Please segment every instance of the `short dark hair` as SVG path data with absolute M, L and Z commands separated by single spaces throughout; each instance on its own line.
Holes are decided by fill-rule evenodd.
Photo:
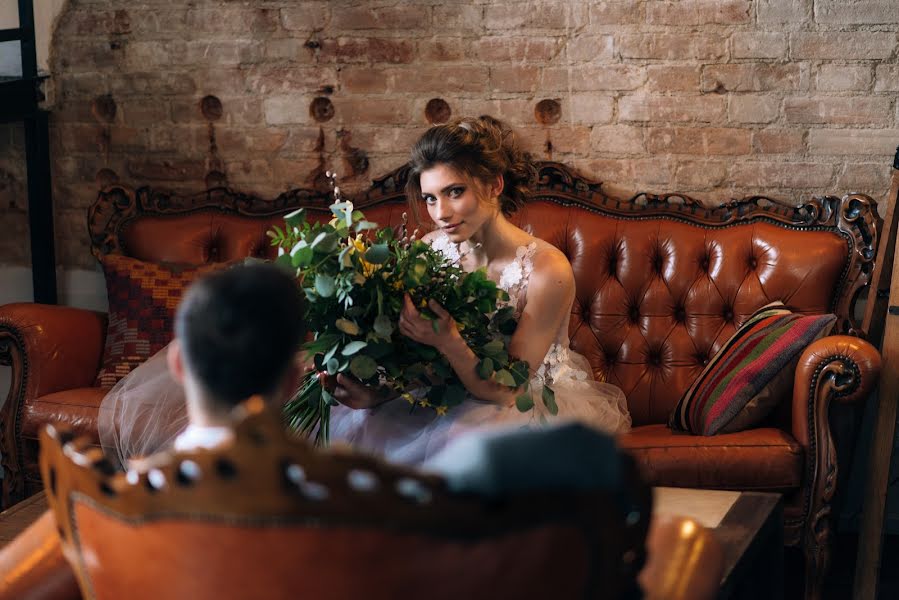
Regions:
M 203 388 L 211 394 L 213 402 L 224 404 L 213 408 L 229 409 L 255 394 L 269 395 L 275 391 L 299 348 L 304 333 L 303 302 L 297 282 L 281 268 L 267 263 L 239 265 L 202 277 L 189 288 L 176 312 L 174 331 L 180 342 L 185 365 Z
M 476 118 L 462 118 L 448 124 L 434 126 L 427 130 L 412 148 L 406 190 L 407 200 L 414 215 L 420 222 L 418 206 L 422 199 L 420 176 L 422 172 L 442 163 L 472 178 L 488 183 L 499 174 L 504 177 L 504 188 L 499 201 L 501 210 L 507 217 L 523 205 L 530 191 L 530 186 L 537 173 L 529 155 L 520 149 L 512 129 L 502 121 L 487 115 Z

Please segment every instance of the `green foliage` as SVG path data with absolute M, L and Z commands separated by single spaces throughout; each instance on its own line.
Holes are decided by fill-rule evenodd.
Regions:
M 515 403 L 522 412 L 534 407 L 529 388 L 530 371 L 526 362 L 509 358 L 508 342 L 517 325 L 512 308 L 501 304 L 509 298 L 481 269 L 470 274 L 422 241 L 406 235 L 405 225 L 398 235 L 390 228 L 379 229 L 348 202 L 337 202 L 330 207 L 334 218 L 325 223 L 310 220 L 305 208 L 285 216 L 285 227 L 275 227 L 267 234 L 282 253 L 277 262 L 295 273 L 308 300 L 305 319 L 315 338 L 304 345 L 304 351 L 313 358 L 317 370 L 333 375 L 347 372 L 365 384 L 390 388 L 397 395 L 419 388 L 417 395 L 406 395 L 416 409 L 435 409 L 441 414 L 464 401 L 466 390 L 445 358 L 431 346 L 419 344 L 400 334 L 396 326 L 403 306 L 403 294 L 408 293 L 424 318 L 436 319 L 427 302 L 434 299 L 452 315 L 463 338 L 479 358 L 478 376 L 521 393 Z M 284 409 L 288 424 L 304 434 L 314 436 L 316 443 L 327 443 L 330 408 L 336 401 L 320 384 L 316 372 L 306 376 L 297 392 Z M 557 411 L 552 390 L 543 388 L 543 401 L 550 412 Z

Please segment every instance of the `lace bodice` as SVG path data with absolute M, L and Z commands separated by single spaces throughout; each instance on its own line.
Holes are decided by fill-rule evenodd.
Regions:
M 509 294 L 509 299 L 506 305 L 515 307 L 515 318 L 520 318 L 526 302 L 530 276 L 533 270 L 533 258 L 537 250 L 537 242 L 531 242 L 531 244 L 519 246 L 516 251 L 516 256 L 502 271 L 497 286 Z M 555 343 L 551 344 L 543 361 L 535 373 L 534 379 L 541 384 L 564 380 L 585 381 L 592 379 L 586 371 L 574 367 L 569 359 L 568 318 L 565 321 L 557 334 Z M 450 240 L 445 233 L 432 240 L 432 247 L 442 253 L 454 263 L 460 263 L 462 255 L 458 245 Z

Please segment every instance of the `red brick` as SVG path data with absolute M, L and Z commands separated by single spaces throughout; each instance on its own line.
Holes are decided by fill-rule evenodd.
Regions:
M 568 60 L 577 62 L 580 61 L 588 62 L 613 59 L 614 50 L 614 36 L 610 35 L 588 35 L 582 34 L 568 40 L 566 46 L 566 51 Z
M 643 137 L 645 128 L 620 125 L 612 125 L 610 126 L 597 126 L 592 128 L 589 148 L 593 151 L 606 154 L 629 155 L 645 153 Z
M 318 152 L 321 128 L 317 127 L 297 127 L 293 126 L 289 128 L 289 136 L 276 156 L 290 156 L 290 157 Z M 328 153 L 333 150 L 332 143 L 333 135 L 329 132 L 325 132 L 324 139 L 325 147 L 321 149 Z
M 647 132 L 647 148 L 650 154 L 662 153 L 706 155 L 741 155 L 750 153 L 751 132 L 749 130 L 730 128 L 649 128 Z
M 879 92 L 888 91 L 894 92 L 899 91 L 899 67 L 888 64 L 877 64 L 876 70 L 874 90 Z
M 477 40 L 474 44 L 474 56 L 481 60 L 489 63 L 514 61 L 519 62 L 525 61 L 529 63 L 536 62 L 547 62 L 553 59 L 559 52 L 561 41 L 557 38 L 512 37 L 500 36 L 488 36 Z
M 623 58 L 634 59 L 689 60 L 705 60 L 723 58 L 726 53 L 726 39 L 721 37 L 697 34 L 624 34 L 619 37 L 619 52 Z
M 843 0 L 815 0 L 815 21 L 819 23 L 843 26 L 852 25 L 882 25 L 899 23 L 899 11 L 895 2 L 891 0 L 854 0 L 850 2 Z
M 122 103 L 119 107 L 122 114 L 121 121 L 130 127 L 157 125 L 163 123 L 167 123 L 171 121 L 171 113 L 169 103 L 164 100 L 159 100 L 152 102 L 141 102 L 133 99 Z
M 590 133 L 590 128 L 585 126 L 571 126 L 560 124 L 547 127 L 518 127 L 516 133 L 523 149 L 531 153 L 536 157 L 551 158 L 554 154 L 578 152 L 589 145 Z M 548 154 L 547 147 L 547 142 L 552 143 L 552 151 Z
M 602 1 L 595 4 L 591 4 L 589 8 L 589 19 L 591 24 L 599 25 L 639 24 L 643 22 L 645 17 L 645 9 L 643 3 L 612 1 Z
M 261 159 L 250 159 L 239 161 L 228 161 L 225 166 L 229 184 L 240 186 L 250 184 L 256 184 L 273 181 L 273 171 L 268 161 Z
M 90 71 L 106 71 L 117 66 L 126 60 L 125 45 L 115 41 L 115 48 L 111 47 L 110 42 L 88 41 L 81 40 L 77 41 L 72 40 L 66 43 L 66 51 L 58 57 L 58 66 L 71 73 Z
M 700 68 L 696 66 L 650 65 L 646 67 L 647 76 L 646 90 L 664 92 L 673 91 L 688 91 L 695 92 L 699 91 L 700 79 Z
M 335 121 L 350 128 L 365 124 L 378 125 L 404 125 L 413 121 L 414 117 L 408 100 L 396 98 L 358 98 L 334 98 L 335 114 Z
M 388 129 L 369 127 L 354 127 L 352 131 L 352 144 L 374 154 L 384 154 L 402 152 L 408 152 L 426 130 L 426 125 L 416 125 L 411 127 L 392 127 Z M 424 123 L 426 119 L 422 116 L 410 122 L 413 124 Z
M 266 97 L 262 102 L 265 121 L 268 125 L 309 124 L 313 123 L 309 110 L 309 103 L 310 99 L 301 95 L 288 94 Z
M 614 99 L 610 96 L 604 96 L 593 93 L 574 93 L 567 94 L 562 98 L 563 106 L 562 120 L 574 123 L 595 124 L 608 123 L 612 121 L 614 109 Z
M 625 90 L 633 90 L 641 87 L 646 78 L 645 70 L 640 66 L 625 65 L 560 67 L 548 67 L 543 69 L 542 80 L 539 89 L 546 92 L 559 91 Z
M 897 36 L 895 32 L 843 31 L 836 35 L 832 32 L 802 32 L 790 34 L 791 58 L 796 59 L 872 60 L 879 59 L 887 59 L 891 57 L 897 45 Z
M 810 154 L 832 155 L 873 155 L 892 156 L 895 151 L 899 137 L 899 129 L 811 129 L 808 136 L 808 146 Z
M 588 16 L 586 5 L 579 3 L 564 3 L 551 0 L 532 0 L 525 2 L 506 2 L 486 5 L 484 13 L 484 24 L 488 30 L 492 29 L 509 30 L 522 27 L 538 29 L 546 29 L 567 30 L 576 28 L 586 24 Z
M 490 78 L 491 90 L 499 92 L 535 92 L 540 86 L 541 69 L 533 66 L 494 66 L 490 68 Z M 546 90 L 553 89 L 548 87 Z
M 454 33 L 480 33 L 484 25 L 483 12 L 483 6 L 461 3 L 449 3 L 433 6 L 433 28 L 439 31 L 450 31 Z
M 778 130 L 767 129 L 754 132 L 753 137 L 753 149 L 755 153 L 764 154 L 795 154 L 800 153 L 804 150 L 803 135 L 802 131 L 792 130 Z
M 404 5 L 369 8 L 365 6 L 342 6 L 338 9 L 331 12 L 330 27 L 337 30 L 345 29 L 349 30 L 386 29 L 401 31 L 407 30 L 414 31 L 429 27 L 431 14 L 429 6 Z
M 750 32 L 735 32 L 731 37 L 731 57 L 737 59 L 749 59 L 753 58 L 772 59 L 786 58 L 788 48 L 787 37 L 782 33 L 769 33 L 752 31 Z
M 130 72 L 117 77 L 109 78 L 109 90 L 114 97 L 135 95 L 143 97 L 150 95 L 181 95 L 193 93 L 196 89 L 196 84 L 188 73 L 166 72 Z
M 778 163 L 741 161 L 732 164 L 728 178 L 735 185 L 753 189 L 765 189 L 771 187 L 796 188 L 825 188 L 830 187 L 834 169 L 832 165 L 803 162 Z
M 534 109 L 537 101 L 529 98 L 506 98 L 502 99 L 482 98 L 462 98 L 449 102 L 454 116 L 468 116 L 491 115 L 502 119 L 512 124 L 525 123 L 533 123 L 535 119 Z M 563 112 L 563 119 L 566 118 Z
M 223 155 L 232 156 L 240 156 L 277 153 L 284 147 L 289 135 L 288 129 L 274 127 L 245 129 L 241 128 L 217 127 L 215 132 L 218 148 Z
M 280 21 L 284 29 L 291 31 L 310 31 L 323 29 L 328 23 L 330 16 L 329 1 L 311 2 L 307 0 L 300 7 L 280 8 Z
M 725 99 L 720 96 L 652 96 L 641 94 L 622 96 L 619 100 L 619 121 L 677 121 L 716 122 L 722 120 L 725 112 Z
M 873 125 L 877 124 L 883 125 L 891 120 L 890 109 L 890 99 L 883 97 L 832 97 L 800 98 L 794 97 L 785 99 L 784 108 L 787 121 L 793 123 L 852 124 Z
M 59 35 L 70 36 L 99 37 L 107 35 L 124 35 L 132 32 L 132 18 L 128 10 L 84 10 L 69 10 L 58 25 Z
M 238 96 L 255 90 L 249 87 L 247 79 L 248 71 L 243 69 L 229 68 L 209 68 L 201 71 L 195 75 L 198 90 L 204 95 L 209 94 L 220 97 L 225 96 Z
M 448 62 L 459 61 L 463 60 L 468 56 L 467 51 L 469 46 L 468 41 L 461 38 L 432 38 L 418 41 L 416 55 L 419 61 Z
M 104 93 L 108 88 L 107 79 L 105 75 L 97 72 L 79 73 L 73 73 L 69 72 L 60 75 L 55 78 L 58 92 L 63 96 L 68 98 L 72 98 L 76 96 L 91 97 Z
M 287 189 L 299 187 L 304 187 L 308 188 L 313 183 L 309 176 L 319 165 L 319 158 L 294 159 L 286 160 L 288 159 L 274 158 L 271 162 L 273 180 L 282 186 L 282 189 Z
M 757 13 L 757 18 L 759 23 L 804 23 L 811 22 L 812 18 L 811 8 L 812 6 L 812 0 L 758 0 Z
M 676 167 L 675 182 L 678 189 L 689 187 L 698 189 L 709 188 L 722 185 L 725 181 L 728 163 L 710 160 L 686 160 L 678 163 Z
M 761 64 L 744 64 L 709 65 L 703 68 L 701 82 L 702 91 L 713 91 L 717 92 L 732 91 L 751 91 L 794 90 L 799 89 L 800 81 L 800 69 L 798 64 L 777 65 Z
M 300 67 L 275 63 L 254 65 L 245 70 L 246 83 L 248 91 L 264 96 L 271 93 L 286 92 L 314 93 L 321 88 L 328 85 L 336 87 L 338 78 L 336 69 L 329 67 Z
M 149 127 L 133 127 L 117 125 L 109 126 L 109 152 L 114 155 L 118 153 L 126 152 L 131 153 L 140 153 L 147 152 L 150 148 L 152 144 L 151 135 L 151 131 Z
M 732 95 L 729 100 L 728 113 L 728 119 L 733 122 L 740 123 L 768 123 L 773 121 L 778 117 L 780 105 L 779 97 L 767 95 Z
M 651 2 L 646 5 L 646 22 L 652 25 L 665 25 L 682 26 L 716 24 L 731 25 L 749 23 L 752 17 L 751 11 L 752 3 L 748 0 L 681 0 L 674 2 Z
M 869 89 L 872 81 L 872 67 L 867 65 L 844 65 L 824 64 L 819 67 L 816 83 L 816 89 L 824 91 L 863 91 Z
M 409 40 L 389 38 L 342 38 L 324 40 L 319 55 L 319 60 L 335 60 L 341 63 L 363 62 L 368 63 L 409 63 L 413 61 L 415 54 L 415 44 Z
M 869 193 L 873 190 L 882 191 L 888 189 L 890 184 L 891 167 L 888 162 L 881 161 L 877 163 L 851 163 L 843 165 L 841 170 L 837 176 L 835 193 L 860 191 Z
M 210 65 L 216 66 L 225 65 L 235 65 L 259 62 L 264 55 L 265 47 L 262 42 L 253 40 L 212 40 L 208 41 L 192 41 L 187 43 L 182 56 L 178 59 L 179 63 L 195 66 Z
M 270 60 L 285 60 L 303 63 L 312 63 L 314 54 L 310 49 L 305 46 L 306 42 L 302 39 L 296 38 L 272 38 L 265 40 L 263 54 L 265 59 Z
M 139 180 L 174 181 L 185 183 L 189 181 L 201 181 L 205 175 L 206 169 L 204 161 L 198 160 L 192 160 L 136 158 L 128 161 L 127 166 L 129 175 Z
M 102 152 L 106 143 L 107 130 L 103 127 L 99 125 L 77 124 L 61 124 L 55 128 L 56 135 L 58 136 L 59 144 L 64 151 L 94 153 Z
M 392 76 L 390 72 L 382 68 L 373 68 L 369 66 L 352 66 L 341 68 L 339 74 L 340 90 L 352 94 L 381 94 L 393 90 Z
M 207 151 L 209 147 L 208 135 L 208 127 L 201 125 L 175 125 L 169 124 L 163 127 L 151 129 L 150 134 L 149 150 L 156 152 L 183 152 L 190 150 Z
M 482 66 L 472 65 L 439 64 L 425 69 L 417 67 L 397 67 L 390 70 L 390 74 L 393 90 L 399 92 L 426 93 L 445 93 L 449 90 L 454 93 L 465 92 L 482 92 L 488 90 L 488 69 Z

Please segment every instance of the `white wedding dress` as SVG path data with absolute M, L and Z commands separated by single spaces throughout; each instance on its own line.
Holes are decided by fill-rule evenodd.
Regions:
M 422 465 L 458 436 L 475 429 L 516 426 L 535 427 L 558 420 L 576 420 L 606 432 L 614 434 L 629 430 L 631 422 L 623 392 L 614 385 L 597 382 L 593 379 L 588 361 L 581 355 L 570 350 L 568 332 L 569 318 L 566 318 L 531 382 L 531 392 L 534 396 L 534 409 L 523 414 L 515 406 L 507 407 L 480 400 L 470 395 L 462 403 L 440 417 L 433 409 L 414 406 L 402 398 L 395 399 L 372 409 L 354 410 L 341 405 L 332 407 L 330 421 L 330 443 L 348 444 L 358 450 L 380 455 L 393 462 L 414 465 Z M 533 243 L 518 248 L 515 259 L 502 272 L 498 286 L 510 295 L 509 305 L 516 307 L 516 318 L 520 315 L 527 301 L 528 283 L 537 246 Z M 432 241 L 432 246 L 456 262 L 461 258 L 458 247 L 444 234 Z M 552 417 L 542 400 L 541 394 L 544 381 L 551 384 L 559 412 Z
M 566 317 L 533 380 L 534 410 L 522 414 L 516 407 L 504 407 L 470 397 L 441 417 L 431 408 L 413 407 L 400 397 L 373 409 L 355 410 L 339 405 L 331 409 L 330 442 L 348 444 L 359 450 L 380 455 L 393 462 L 419 466 L 445 447 L 450 440 L 473 429 L 507 426 L 536 426 L 559 419 L 578 420 L 610 434 L 628 430 L 631 423 L 623 393 L 617 386 L 593 381 L 586 358 L 569 349 L 568 322 Z M 98 419 L 99 439 L 104 450 L 124 466 L 128 460 L 171 449 L 175 440 L 189 425 L 182 387 L 169 374 L 164 348 L 117 383 L 102 400 Z M 516 259 L 504 269 L 498 285 L 508 293 L 518 316 L 526 303 L 528 282 L 536 245 L 518 248 Z M 558 410 L 557 416 L 551 416 L 542 401 L 541 392 L 544 379 L 552 385 Z M 431 244 L 453 260 L 460 260 L 458 248 L 445 234 Z

